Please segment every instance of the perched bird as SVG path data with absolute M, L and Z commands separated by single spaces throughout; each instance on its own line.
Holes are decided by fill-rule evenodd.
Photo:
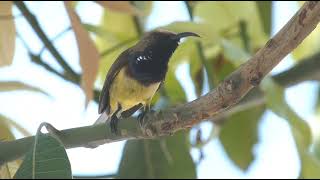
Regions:
M 165 78 L 168 68 L 169 59 L 177 48 L 181 39 L 185 37 L 192 36 L 200 37 L 198 35 L 191 32 L 175 33 L 164 30 L 156 30 L 150 32 L 143 36 L 141 40 L 137 44 L 121 53 L 120 55 L 112 65 L 108 71 L 100 97 L 99 102 L 99 114 L 102 114 L 96 123 L 100 123 L 111 120 L 110 123 L 112 133 L 117 133 L 117 123 L 119 119 L 131 116 L 136 111 L 143 107 L 143 111 L 139 116 L 139 120 L 143 119 L 144 115 L 150 110 L 150 103 L 152 98 Z

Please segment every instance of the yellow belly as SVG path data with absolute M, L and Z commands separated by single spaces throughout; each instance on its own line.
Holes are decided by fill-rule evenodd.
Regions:
M 121 106 L 123 111 L 125 111 L 140 103 L 144 105 L 151 101 L 151 100 L 158 88 L 160 84 L 161 83 L 155 83 L 148 86 L 145 86 L 141 84 L 136 80 L 126 75 L 125 74 L 125 69 L 123 68 L 118 74 L 113 81 L 113 82 L 109 90 L 110 104 L 111 109 L 110 110 L 110 114 L 112 114 L 116 111 L 118 107 L 118 102 Z

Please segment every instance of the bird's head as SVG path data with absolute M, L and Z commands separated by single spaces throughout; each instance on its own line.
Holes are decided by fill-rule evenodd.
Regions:
M 176 33 L 170 31 L 164 30 L 154 30 L 144 35 L 138 43 L 136 47 L 138 51 L 142 51 L 143 52 L 147 55 L 155 56 L 163 60 L 169 59 L 178 46 L 181 39 L 191 36 L 200 37 L 198 34 L 192 32 L 188 32 Z
M 190 32 L 176 33 L 168 31 L 162 30 L 156 30 L 148 33 L 144 35 L 138 43 L 130 49 L 132 60 L 130 63 L 129 73 L 142 82 L 146 84 L 154 82 L 158 82 L 163 80 L 167 71 L 169 59 L 177 48 L 181 39 L 189 36 L 193 36 L 200 37 L 196 33 Z

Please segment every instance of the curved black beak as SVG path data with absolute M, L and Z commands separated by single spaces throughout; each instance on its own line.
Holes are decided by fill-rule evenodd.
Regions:
M 175 37 L 176 40 L 180 40 L 182 38 L 191 36 L 200 37 L 198 34 L 191 32 L 184 32 L 177 34 Z

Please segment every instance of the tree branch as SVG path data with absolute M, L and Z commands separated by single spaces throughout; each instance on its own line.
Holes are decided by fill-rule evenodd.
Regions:
M 148 113 L 141 128 L 138 121 L 132 117 L 119 121 L 119 134 L 117 135 L 111 133 L 110 127 L 103 124 L 99 125 L 62 130 L 58 135 L 67 148 L 81 147 L 86 145 L 91 142 L 109 143 L 124 140 L 138 138 L 154 138 L 160 136 L 171 135 L 177 131 L 187 129 L 191 127 L 195 124 L 218 115 L 241 100 L 251 89 L 259 85 L 260 81 L 289 53 L 299 45 L 312 31 L 316 27 L 320 20 L 320 2 L 311 1 L 304 4 L 304 5 L 288 23 L 271 39 L 267 42 L 265 46 L 261 49 L 249 60 L 224 80 L 217 88 L 205 95 L 193 101 L 164 111 Z M 6 162 L 21 157 L 28 151 L 34 140 L 34 137 L 26 137 L 12 142 L 0 142 L 0 162 Z M 285 75 L 278 75 L 276 79 L 283 82 Z M 295 69 L 291 70 L 284 73 L 288 74 L 292 73 Z

